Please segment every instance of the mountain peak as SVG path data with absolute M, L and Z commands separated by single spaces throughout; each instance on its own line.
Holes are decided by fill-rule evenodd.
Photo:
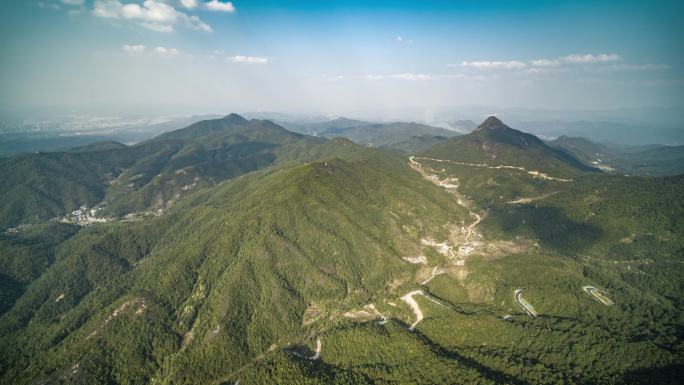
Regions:
M 499 129 L 510 128 L 506 125 L 499 119 L 495 116 L 489 116 L 486 120 L 477 127 L 476 131 L 485 130 L 494 130 Z
M 240 124 L 245 124 L 249 122 L 243 117 L 238 114 L 234 113 L 230 113 L 230 114 L 222 118 L 223 120 L 227 120 L 231 122 L 231 123 Z

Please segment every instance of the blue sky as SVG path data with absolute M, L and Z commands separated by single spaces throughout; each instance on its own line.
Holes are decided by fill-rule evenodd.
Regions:
M 113 106 L 136 109 L 172 106 L 180 112 L 207 112 L 220 110 L 285 111 L 338 114 L 371 109 L 412 107 L 423 108 L 476 105 L 546 109 L 602 109 L 682 105 L 684 91 L 683 8 L 678 2 L 610 1 L 352 1 L 164 0 L 30 0 L 1 2 L 0 9 L 0 82 L 0 104 L 3 110 L 60 107 L 94 112 Z

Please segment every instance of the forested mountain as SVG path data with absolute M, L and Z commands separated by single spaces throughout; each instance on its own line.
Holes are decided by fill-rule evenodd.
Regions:
M 133 147 L 111 142 L 93 144 L 70 151 L 30 154 L 0 159 L 0 175 L 6 182 L 0 188 L 0 199 L 5 202 L 1 207 L 0 226 L 8 226 L 60 217 L 82 206 L 97 207 L 101 216 L 119 216 L 139 211 L 164 209 L 180 197 L 192 191 L 214 185 L 221 181 L 283 161 L 306 157 L 311 146 L 325 142 L 326 140 L 292 133 L 268 121 L 254 120 L 248 121 L 233 113 L 223 118 L 198 122 L 186 128 L 163 134 Z
M 292 133 L 273 123 L 230 115 L 223 119 L 201 122 L 132 147 L 109 142 L 65 152 L 8 158 L 2 169 L 11 184 L 3 186 L 2 212 L 49 208 L 53 214 L 34 215 L 34 221 L 0 233 L 0 384 L 72 383 L 79 384 L 472 384 L 619 384 L 677 384 L 684 365 L 682 335 L 684 232 L 684 177 L 644 178 L 609 175 L 583 165 L 573 157 L 490 117 L 471 134 L 438 142 L 415 156 L 359 145 L 341 137 L 330 140 Z M 108 221 L 76 224 L 41 219 L 79 205 L 99 205 L 111 213 Z M 143 211 L 155 215 L 119 216 Z
M 485 164 L 491 166 L 506 166 L 521 167 L 530 170 L 536 170 L 562 177 L 568 177 L 583 172 L 592 171 L 592 168 L 585 166 L 574 157 L 550 147 L 537 137 L 511 128 L 507 126 L 497 118 L 492 116 L 488 118 L 471 133 L 445 141 L 419 153 L 418 156 L 436 158 L 474 164 Z

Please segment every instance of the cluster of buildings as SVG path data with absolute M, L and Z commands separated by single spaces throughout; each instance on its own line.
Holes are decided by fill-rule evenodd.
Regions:
M 89 209 L 84 205 L 78 209 L 71 212 L 71 214 L 59 219 L 60 222 L 74 224 L 84 226 L 95 223 L 102 223 L 110 221 L 108 218 L 96 216 L 98 209 L 94 208 Z

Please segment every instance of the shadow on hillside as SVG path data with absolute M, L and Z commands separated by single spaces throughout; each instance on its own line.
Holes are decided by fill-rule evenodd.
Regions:
M 684 373 L 684 365 L 680 364 L 671 364 L 662 367 L 642 368 L 626 372 L 623 376 L 621 383 L 626 384 L 647 384 L 674 385 L 682 383 L 682 373 Z
M 0 273 L 0 316 L 9 310 L 21 296 L 24 290 L 22 284 L 9 276 L 4 274 Z
M 434 342 L 429 338 L 418 330 L 414 330 L 413 333 L 427 346 L 437 355 L 443 357 L 453 360 L 466 367 L 474 370 L 486 378 L 496 383 L 503 383 L 517 385 L 530 385 L 527 381 L 515 377 L 503 372 L 487 366 L 471 358 L 462 355 L 456 352 L 449 350 Z M 407 328 L 409 327 L 409 325 L 400 320 L 396 320 L 397 323 Z
M 292 362 L 296 362 L 296 366 L 281 370 L 274 371 L 271 365 L 275 364 L 279 361 L 266 362 L 268 374 L 264 377 L 268 379 L 261 383 L 265 384 L 276 383 L 272 380 L 275 380 L 279 383 L 304 383 L 302 381 L 309 383 L 323 384 L 336 383 L 345 383 L 362 385 L 366 384 L 370 385 L 375 383 L 369 376 L 363 373 L 327 363 L 322 360 L 311 360 L 294 355 L 291 350 L 285 349 L 284 353 L 291 355 L 287 358 Z M 235 379 L 220 382 L 220 385 L 235 385 L 239 383 L 238 378 L 245 373 L 235 373 Z M 299 374 L 301 376 L 298 380 L 292 381 Z
M 313 357 L 315 354 L 315 352 L 307 346 L 303 344 L 294 344 L 283 349 L 283 352 L 293 355 L 295 357 L 302 359 L 309 359 L 309 357 Z
M 582 253 L 596 243 L 600 241 L 603 235 L 603 230 L 595 225 L 583 222 L 578 222 L 570 218 L 560 209 L 556 207 L 528 205 L 524 205 L 505 211 L 493 212 L 489 219 L 490 223 L 499 228 L 500 231 L 517 234 L 531 233 L 531 237 L 537 238 L 541 246 L 567 253 Z

